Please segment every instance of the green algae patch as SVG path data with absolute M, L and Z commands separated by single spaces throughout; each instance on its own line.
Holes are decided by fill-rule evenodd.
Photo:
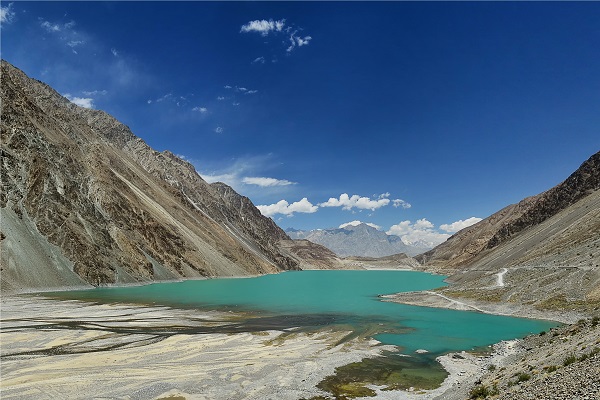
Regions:
M 390 353 L 380 357 L 363 359 L 362 361 L 336 368 L 335 374 L 325 378 L 317 387 L 331 394 L 336 399 L 342 400 L 363 397 L 372 397 L 377 394 L 372 387 L 376 386 L 385 391 L 398 390 L 407 390 L 411 387 L 420 390 L 434 389 L 440 386 L 447 375 L 446 371 L 437 363 L 424 357 L 406 357 L 398 354 Z

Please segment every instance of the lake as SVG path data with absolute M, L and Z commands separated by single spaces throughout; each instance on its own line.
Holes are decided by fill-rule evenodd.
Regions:
M 164 305 L 179 308 L 192 308 L 246 312 L 253 316 L 247 322 L 247 330 L 284 329 L 298 327 L 311 330 L 327 326 L 351 329 L 358 333 L 365 333 L 384 343 L 400 346 L 402 353 L 412 354 L 419 349 L 428 350 L 428 359 L 446 352 L 472 349 L 546 330 L 558 324 L 556 322 L 499 316 L 474 312 L 449 310 L 405 305 L 381 301 L 377 295 L 420 290 L 428 290 L 445 285 L 443 276 L 413 271 L 370 270 L 366 271 L 301 271 L 247 278 L 236 278 L 197 280 L 169 283 L 158 283 L 141 286 L 115 287 L 53 293 L 54 297 L 102 302 L 116 302 Z

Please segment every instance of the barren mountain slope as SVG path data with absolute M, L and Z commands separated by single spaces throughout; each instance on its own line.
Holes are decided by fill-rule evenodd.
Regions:
M 296 268 L 296 261 L 280 253 L 277 245 L 288 236 L 269 219 L 262 216 L 250 201 L 223 184 L 209 185 L 199 177 L 191 165 L 168 152 L 159 153 L 149 147 L 126 127 L 104 112 L 81 108 L 69 102 L 45 84 L 31 79 L 3 60 L 1 70 L 2 148 L 0 208 L 2 213 L 1 246 L 2 286 L 4 290 L 67 285 L 84 281 L 95 285 L 116 282 L 128 282 L 185 277 L 257 274 Z
M 325 246 L 320 245 L 307 240 L 300 239 L 298 240 L 282 240 L 280 243 L 282 250 L 286 251 L 289 255 L 297 260 L 302 269 L 360 269 L 360 267 L 348 264 Z
M 551 310 L 563 312 L 570 310 L 592 315 L 600 310 L 600 153 L 596 153 L 564 182 L 541 194 L 506 208 L 473 226 L 460 231 L 441 245 L 419 257 L 424 269 L 454 273 L 447 279 L 452 285 L 437 291 L 451 298 L 458 298 L 479 308 L 502 313 L 521 312 L 526 309 L 525 314 Z
M 600 151 L 586 161 L 570 176 L 563 182 L 551 189 L 538 195 L 524 199 L 517 204 L 506 207 L 498 212 L 474 225 L 458 232 L 445 242 L 433 249 L 417 257 L 422 264 L 444 268 L 455 268 L 471 265 L 487 251 L 495 248 L 526 229 L 539 224 L 571 206 L 600 188 Z

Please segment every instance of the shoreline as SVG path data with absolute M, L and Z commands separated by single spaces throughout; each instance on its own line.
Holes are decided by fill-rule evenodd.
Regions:
M 442 382 L 441 386 L 435 389 L 416 392 L 406 391 L 383 391 L 376 387 L 372 387 L 377 393 L 376 399 L 437 400 L 457 400 L 467 397 L 468 391 L 486 372 L 486 367 L 492 363 L 496 364 L 510 355 L 510 350 L 515 348 L 516 344 L 521 343 L 523 339 L 499 342 L 490 346 L 493 350 L 489 356 L 477 356 L 468 352 L 457 353 L 453 352 L 435 358 L 448 373 L 448 377 Z M 336 367 L 349 364 L 367 357 L 376 357 L 387 347 L 378 345 L 373 339 L 369 340 L 361 339 L 363 343 L 354 343 L 345 350 L 352 354 L 344 354 L 341 349 L 331 349 L 326 358 L 319 361 L 327 367 L 320 368 L 318 376 L 312 370 L 310 382 L 315 384 L 311 387 L 307 386 L 308 379 L 299 379 L 303 383 L 292 382 L 301 386 L 302 396 L 323 394 L 316 386 L 325 377 L 334 373 Z M 510 311 L 495 309 L 462 301 L 455 300 L 441 294 L 429 291 L 407 292 L 380 296 L 380 301 L 388 301 L 428 307 L 461 309 L 499 315 L 517 316 L 524 318 L 535 318 L 524 310 L 515 308 Z M 88 311 L 93 311 L 99 308 L 118 310 L 129 310 L 128 313 L 136 315 L 135 310 L 159 314 L 168 308 L 170 314 L 175 310 L 175 314 L 179 315 L 185 311 L 164 306 L 147 306 L 127 304 L 93 304 L 83 301 L 76 301 L 62 303 L 68 308 L 73 306 L 82 313 L 80 317 L 84 320 L 89 319 Z M 298 347 L 305 349 L 299 353 L 301 358 L 289 360 L 288 364 L 302 363 L 305 358 L 313 358 L 323 351 L 322 347 L 324 343 L 329 343 L 324 347 L 331 347 L 331 340 L 335 333 L 330 332 L 320 336 L 315 342 L 313 335 L 301 334 L 295 334 L 291 329 L 292 335 L 298 335 L 297 340 L 304 343 Z M 15 303 L 32 303 L 34 307 L 38 300 L 45 304 L 55 301 L 41 297 L 34 302 L 26 295 L 43 295 L 48 290 L 11 294 L 7 297 L 5 293 L 1 296 L 2 308 L 2 325 L 5 325 L 5 307 Z M 255 348 L 260 346 L 254 339 L 262 335 L 247 332 L 232 334 L 247 345 L 250 341 L 254 347 L 254 351 L 260 351 Z M 186 399 L 202 398 L 193 393 L 174 389 L 159 395 L 184 395 Z M 271 357 L 272 353 L 265 353 L 262 347 L 263 354 L 260 358 L 264 368 L 268 365 L 273 368 L 277 365 Z M 540 319 L 552 320 L 563 323 L 568 323 L 572 320 L 559 315 L 549 315 L 545 313 Z M 264 330 L 265 334 L 272 342 L 278 341 L 278 337 L 288 334 L 288 332 Z M 133 286 L 141 286 L 156 283 L 167 283 L 166 280 L 156 282 L 141 282 L 132 284 L 118 285 L 118 287 Z M 52 307 L 44 309 L 45 319 L 49 320 L 55 317 Z M 102 321 L 106 324 L 112 324 L 114 316 L 105 315 Z M 254 376 L 249 380 L 258 382 L 266 380 L 267 376 Z M 89 290 L 91 287 L 69 287 L 69 290 Z M 206 338 L 215 338 L 220 334 L 202 334 Z M 296 397 L 281 393 L 283 399 L 296 399 Z M 201 314 L 222 315 L 226 313 L 215 311 Z M 1 382 L 2 391 L 6 394 L 5 382 Z M 3 354 L 7 353 L 5 347 L 6 340 L 3 340 Z M 2 369 L 5 377 L 6 360 Z M 186 280 L 182 279 L 168 282 L 181 282 Z M 61 308 L 56 303 L 52 303 L 55 308 Z M 165 361 L 157 358 L 156 363 Z M 212 278 L 201 278 L 193 280 L 203 280 Z M 185 368 L 185 363 L 178 368 Z M 228 398 L 228 396 L 216 397 L 219 398 Z M 176 336 L 184 337 L 183 333 Z M 249 279 L 254 276 L 244 276 Z M 107 353 L 114 353 L 113 349 Z M 252 397 L 238 397 L 242 398 L 254 398 Z M 11 311 L 16 314 L 16 309 Z M 238 375 L 243 375 L 241 370 Z M 189 350 L 193 352 L 193 346 Z M 220 385 L 226 384 L 220 381 Z M 64 312 L 57 315 L 64 315 Z
M 200 328 L 235 323 L 235 316 L 224 312 L 202 312 L 158 306 L 95 304 L 75 300 L 66 302 L 13 296 L 3 299 L 1 319 L 2 357 L 0 386 L 3 398 L 34 399 L 48 397 L 60 392 L 64 398 L 82 399 L 91 397 L 143 399 L 154 399 L 170 396 L 181 396 L 186 399 L 264 399 L 275 394 L 278 399 L 291 400 L 325 394 L 316 386 L 327 376 L 334 374 L 335 368 L 377 356 L 386 350 L 394 350 L 395 346 L 381 345 L 377 340 L 356 338 L 348 341 L 343 340 L 350 332 L 323 330 L 307 333 L 298 332 L 294 329 L 227 333 L 193 333 Z
M 563 311 L 539 310 L 529 306 L 521 304 L 507 303 L 497 303 L 469 300 L 462 299 L 456 300 L 439 293 L 431 291 L 413 291 L 379 296 L 382 301 L 393 302 L 403 304 L 435 308 L 448 309 L 479 312 L 488 314 L 533 319 L 537 319 L 553 321 L 565 324 L 572 324 L 587 316 L 582 313 L 574 311 Z
M 35 301 L 27 297 L 11 296 L 2 298 L 2 377 L 0 387 L 5 398 L 39 398 L 41 393 L 59 390 L 70 398 L 130 396 L 134 399 L 155 399 L 170 396 L 181 396 L 186 399 L 262 399 L 275 392 L 280 400 L 295 400 L 324 394 L 317 386 L 324 378 L 335 373 L 335 368 L 380 355 L 384 350 L 394 350 L 395 346 L 381 344 L 374 339 L 358 338 L 342 343 L 338 341 L 349 333 L 325 329 L 311 333 L 301 333 L 294 330 L 227 333 L 189 333 L 177 331 L 168 333 L 172 327 L 194 327 L 200 324 L 221 324 L 233 315 L 217 311 L 200 312 L 167 307 L 120 304 L 95 304 L 80 300 L 62 301 L 40 298 Z M 435 358 L 449 374 L 438 388 L 424 391 L 385 391 L 373 386 L 377 394 L 375 399 L 436 400 L 462 399 L 473 383 L 485 373 L 485 367 L 501 357 L 505 359 L 507 346 L 519 341 L 513 340 L 493 345 L 492 355 L 478 356 L 465 351 L 449 353 Z M 158 342 L 151 328 L 156 328 L 164 336 Z M 106 390 L 101 383 L 111 381 Z M 77 397 L 77 393 L 87 393 L 82 397 Z M 79 322 L 78 326 L 64 325 Z

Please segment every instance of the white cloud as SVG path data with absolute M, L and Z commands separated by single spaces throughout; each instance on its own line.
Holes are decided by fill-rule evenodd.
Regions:
M 194 111 L 196 111 L 202 113 L 200 114 L 204 114 L 208 112 L 208 109 L 204 107 L 195 107 L 191 109 Z
M 287 49 L 287 52 L 291 52 L 296 46 L 300 47 L 308 45 L 311 39 L 313 38 L 310 36 L 306 36 L 303 38 L 297 35 L 298 30 L 297 30 L 293 32 L 292 32 L 289 37 L 290 45 Z
M 356 220 L 346 223 L 342 224 L 338 227 L 341 229 L 345 228 L 349 226 L 357 226 L 361 224 L 365 224 L 378 230 L 382 229 L 380 228 L 382 227 L 373 223 L 367 223 Z
M 68 42 L 67 41 L 67 46 L 71 47 L 72 48 L 79 46 L 85 43 L 84 41 L 80 40 L 72 40 Z
M 246 24 L 242 26 L 240 32 L 244 33 L 253 32 L 259 33 L 263 36 L 267 36 L 271 32 L 281 32 L 285 24 L 285 19 L 274 21 L 272 19 L 268 20 L 257 20 L 251 21 Z
M 264 173 L 273 169 L 273 166 L 279 164 L 272 154 L 263 154 L 265 155 L 246 156 L 235 159 L 229 164 L 225 166 L 220 164 L 210 166 L 211 162 L 205 162 L 198 160 L 190 160 L 195 166 L 202 178 L 211 183 L 218 181 L 224 182 L 239 192 L 253 199 L 257 196 L 262 196 L 266 193 L 282 193 L 287 192 L 298 183 L 283 179 L 262 178 L 269 175 Z
M 225 85 L 224 88 L 227 89 L 232 89 L 232 86 L 228 85 Z
M 223 128 L 219 126 L 220 127 L 216 127 L 214 131 L 219 134 L 221 134 L 224 130 Z
M 60 42 L 69 47 L 74 54 L 79 54 L 75 49 L 86 43 L 86 35 L 73 29 L 76 24 L 73 20 L 67 23 L 55 23 L 38 18 L 41 27 L 48 33 L 52 34 Z
M 82 93 L 87 96 L 104 95 L 105 95 L 109 92 L 106 90 L 96 90 L 92 91 L 83 91 Z
M 236 87 L 236 89 L 242 92 L 246 92 L 248 89 L 244 87 Z
M 244 94 L 253 94 L 258 93 L 258 90 L 249 90 Z
M 389 235 L 396 235 L 400 237 L 405 244 L 419 244 L 426 245 L 430 247 L 433 247 L 445 241 L 450 235 L 436 231 L 433 224 L 425 218 L 416 221 L 414 224 L 409 220 L 403 221 L 390 227 L 390 228 L 386 233 Z
M 42 21 L 41 23 L 41 27 L 45 29 L 48 32 L 52 32 L 50 33 L 57 32 L 58 32 L 62 30 L 62 28 L 61 26 L 57 24 L 53 24 L 48 21 Z
M 256 64 L 258 63 L 263 64 L 265 63 L 265 59 L 262 55 L 261 57 L 257 57 L 256 59 L 252 61 L 252 64 Z
M 238 102 L 233 102 L 232 105 L 234 106 L 238 106 L 241 104 Z
M 12 7 L 13 3 L 10 3 L 8 6 L 4 7 L 0 6 L 0 23 L 2 24 L 6 24 L 11 23 L 13 19 L 15 14 L 13 10 L 12 12 Z
M 392 199 L 393 207 L 402 207 L 403 209 L 407 209 L 412 207 L 413 206 L 409 203 L 401 199 L 394 199 L 393 201 Z
M 371 199 L 367 197 L 362 197 L 358 195 L 354 195 L 350 196 L 345 193 L 340 195 L 339 199 L 334 198 L 330 198 L 327 202 L 321 203 L 320 202 L 319 206 L 324 207 L 342 207 L 343 210 L 350 210 L 353 208 L 364 209 L 368 209 L 373 211 L 389 204 L 390 200 L 386 197 L 379 196 L 379 198 L 375 200 Z
M 111 48 L 111 52 L 113 55 L 113 56 L 117 57 L 119 55 L 117 50 L 115 48 Z
M 257 207 L 264 216 L 270 217 L 277 214 L 281 214 L 289 216 L 293 216 L 294 213 L 313 213 L 318 210 L 318 206 L 314 205 L 305 197 L 299 201 L 290 204 L 285 200 L 281 200 L 275 204 L 267 205 L 258 205 Z
M 92 98 L 83 98 L 72 96 L 70 96 L 72 95 L 68 93 L 63 96 L 73 103 L 81 107 L 87 108 L 89 109 L 93 109 L 94 107 Z
M 444 224 L 440 225 L 440 229 L 450 233 L 454 233 L 460 231 L 460 230 L 475 224 L 483 219 L 476 217 L 471 217 L 465 220 L 459 220 L 454 222 L 450 224 Z
M 293 185 L 297 182 L 292 182 L 288 180 L 281 180 L 273 178 L 263 177 L 244 177 L 241 181 L 245 184 L 257 185 L 263 187 L 284 186 Z
M 155 102 L 162 102 L 171 98 L 172 98 L 172 93 L 169 93 L 155 100 Z
M 225 97 L 223 96 L 218 96 L 217 99 L 218 100 L 220 101 L 225 100 Z

